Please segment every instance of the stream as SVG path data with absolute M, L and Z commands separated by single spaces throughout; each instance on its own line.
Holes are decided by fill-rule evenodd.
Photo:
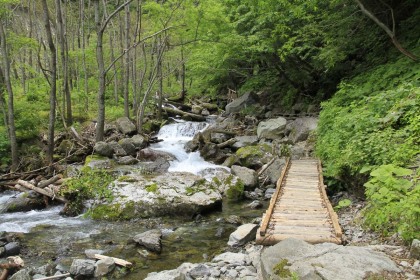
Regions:
M 65 217 L 58 215 L 63 206 L 57 206 L 38 211 L 33 210 L 28 212 L 6 213 L 0 214 L 0 231 L 16 232 L 20 238 L 23 246 L 21 254 L 27 265 L 37 267 L 53 262 L 69 268 L 74 258 L 85 258 L 84 250 L 89 249 L 103 250 L 103 254 L 128 260 L 134 263 L 134 267 L 129 273 L 124 269 L 120 269 L 120 274 L 116 277 L 126 279 L 144 279 L 149 272 L 176 268 L 184 262 L 201 262 L 211 260 L 211 258 L 227 249 L 227 243 L 230 233 L 236 229 L 237 225 L 226 223 L 225 219 L 231 215 L 240 216 L 244 222 L 249 222 L 254 219 L 261 216 L 263 209 L 255 210 L 242 207 L 250 202 L 246 201 L 239 203 L 230 203 L 224 200 L 222 211 L 209 214 L 194 220 L 168 218 L 140 219 L 116 222 L 91 220 L 82 216 L 76 217 Z M 204 161 L 197 152 L 191 153 L 186 153 L 183 148 L 185 143 L 191 139 L 197 132 L 206 128 L 207 123 L 183 122 L 163 126 L 157 136 L 165 141 L 154 144 L 151 148 L 172 153 L 177 159 L 171 163 L 169 172 L 178 171 L 187 171 L 207 178 L 211 178 L 212 171 L 223 167 Z M 161 254 L 151 253 L 129 242 L 130 238 L 145 231 L 155 228 L 162 229 L 163 236 L 162 243 L 163 249 Z M 0 211 L 3 203 L 17 194 L 10 191 L 0 193 Z

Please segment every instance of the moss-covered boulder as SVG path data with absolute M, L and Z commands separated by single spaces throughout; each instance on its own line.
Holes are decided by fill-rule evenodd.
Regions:
M 271 154 L 272 149 L 269 144 L 258 144 L 260 145 L 248 146 L 244 147 L 237 150 L 236 154 L 237 160 L 241 166 L 247 167 L 255 170 L 262 167 L 264 164 L 269 162 L 273 155 Z

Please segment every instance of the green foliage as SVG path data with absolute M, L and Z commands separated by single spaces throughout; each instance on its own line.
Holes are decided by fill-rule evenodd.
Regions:
M 84 201 L 91 199 L 98 201 L 105 200 L 109 202 L 113 199 L 111 182 L 113 182 L 114 178 L 110 173 L 105 170 L 85 168 L 78 176 L 70 178 L 69 180 L 65 181 L 64 187 L 61 191 L 61 194 L 68 198 L 70 202 L 68 206 L 68 211 L 72 214 L 79 214 L 84 210 Z
M 341 200 L 340 200 L 338 204 L 333 208 L 336 210 L 340 210 L 340 209 L 349 207 L 352 203 L 353 202 L 349 199 L 343 199 Z
M 6 128 L 2 127 L 0 127 L 0 165 L 8 164 L 10 160 L 10 144 L 7 134 Z
M 399 167 L 395 165 L 390 164 L 383 165 L 374 170 L 369 174 L 373 177 L 365 184 L 366 189 L 366 193 L 369 203 L 365 210 L 365 225 L 386 235 L 398 232 L 405 240 L 410 241 L 415 238 L 420 238 L 420 184 L 418 174 L 413 174 L 412 170 Z
M 344 181 L 352 177 L 351 181 L 363 181 L 366 176 L 361 173 L 376 166 L 392 163 L 396 165 L 403 166 L 416 161 L 416 157 L 419 153 L 420 125 L 420 90 L 419 86 L 420 76 L 417 65 L 404 58 L 402 58 L 376 68 L 347 82 L 342 83 L 340 89 L 331 100 L 322 104 L 323 109 L 321 113 L 317 134 L 316 154 L 322 159 L 325 165 L 325 175 Z

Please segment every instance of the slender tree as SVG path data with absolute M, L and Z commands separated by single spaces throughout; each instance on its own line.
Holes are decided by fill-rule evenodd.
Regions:
M 11 148 L 11 155 L 12 161 L 11 168 L 11 172 L 15 172 L 18 167 L 18 152 L 16 134 L 14 114 L 14 95 L 11 82 L 10 73 L 10 62 L 7 43 L 5 28 L 2 19 L 0 19 L 0 41 L 3 65 L 3 72 L 4 81 L 6 85 L 6 89 L 8 93 L 8 119 L 7 117 L 8 125 L 8 131 Z
M 44 20 L 44 24 L 47 37 L 47 40 L 50 52 L 50 70 L 51 76 L 49 80 L 50 88 L 50 101 L 49 99 L 50 107 L 49 117 L 48 132 L 48 140 L 47 161 L 50 165 L 53 161 L 54 147 L 54 128 L 55 124 L 56 104 L 56 90 L 57 68 L 57 61 L 56 48 L 54 43 L 51 29 L 50 20 L 47 2 L 46 0 L 42 0 L 42 4 Z

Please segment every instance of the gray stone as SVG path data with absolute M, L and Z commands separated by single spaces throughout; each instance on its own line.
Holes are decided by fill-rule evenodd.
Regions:
M 235 139 L 237 140 L 232 146 L 233 148 L 238 149 L 247 146 L 254 145 L 258 143 L 258 136 L 256 135 L 252 135 L 254 136 L 236 136 Z
M 261 202 L 257 200 L 254 200 L 254 201 L 250 203 L 247 205 L 246 206 L 247 208 L 256 209 L 261 208 L 263 206 Z
M 274 162 L 269 166 L 263 174 L 267 175 L 270 182 L 270 183 L 275 184 L 276 184 L 281 174 L 281 171 L 286 162 L 287 161 L 283 158 L 276 158 Z
M 214 143 L 222 143 L 230 139 L 231 137 L 226 134 L 222 133 L 211 133 L 210 141 Z
M 85 252 L 84 252 L 87 257 L 90 258 L 94 259 L 95 258 L 95 254 L 103 254 L 104 252 L 103 250 L 93 249 L 86 249 Z
M 147 142 L 145 138 L 141 135 L 137 134 L 131 138 L 132 142 L 136 149 L 141 149 L 146 147 L 147 146 Z
M 298 118 L 292 122 L 288 123 L 286 127 L 286 135 L 288 132 L 288 137 L 291 141 L 293 144 L 298 142 L 307 140 L 309 133 L 317 128 L 318 119 L 317 118 L 309 117 L 304 117 L 302 118 Z
M 47 275 L 40 274 L 36 274 L 32 276 L 32 279 L 36 280 L 35 279 L 45 278 L 46 276 Z
M 70 268 L 69 272 L 73 275 L 77 275 L 92 276 L 94 275 L 95 267 L 96 262 L 94 260 L 80 259 L 74 259 Z
M 226 222 L 230 224 L 235 224 L 239 225 L 242 224 L 242 220 L 239 216 L 235 215 L 228 215 L 230 216 L 226 217 Z
M 189 272 L 189 275 L 195 279 L 195 278 L 208 276 L 211 275 L 211 272 L 208 266 L 204 264 L 200 264 L 195 267 Z
M 415 238 L 412 242 L 410 249 L 410 257 L 416 259 L 420 260 L 420 240 L 416 239 Z
M 149 273 L 145 279 L 143 280 L 180 280 L 182 279 L 189 280 L 192 278 L 187 276 L 187 273 L 192 270 L 195 266 L 198 266 L 196 264 L 188 263 L 183 263 L 176 269 L 163 271 L 159 272 L 155 272 Z
M 32 276 L 31 278 L 29 270 L 25 269 L 22 269 L 17 272 L 10 277 L 9 280 L 32 280 Z
M 234 247 L 241 246 L 250 241 L 255 240 L 256 234 L 258 227 L 258 225 L 254 224 L 245 224 L 240 226 L 237 230 L 232 233 L 229 238 L 228 245 Z
M 201 115 L 205 116 L 209 116 L 210 114 L 209 110 L 208 109 L 204 109 L 201 111 Z
M 306 147 L 306 142 L 299 142 L 292 146 L 290 151 L 292 159 L 299 159 L 303 157 L 307 157 L 308 156 L 306 152 L 305 145 Z
M 241 253 L 225 252 L 227 253 L 223 253 L 214 257 L 212 261 L 213 263 L 217 263 L 219 262 L 227 264 L 236 265 L 236 266 L 245 265 L 249 262 L 248 257 L 246 254 Z
M 138 163 L 138 160 L 132 156 L 125 156 L 123 157 L 122 157 L 117 160 L 118 164 L 123 165 L 132 165 Z
M 38 208 L 45 207 L 45 202 L 43 202 L 43 200 L 41 196 L 40 196 L 36 193 L 32 191 L 28 191 L 30 192 L 24 192 L 20 193 L 13 197 L 11 197 L 6 201 L 0 204 L 0 213 L 7 212 L 14 212 L 29 211 L 35 208 Z
M 301 240 L 293 239 L 287 239 L 275 245 L 264 249 L 261 258 L 261 271 L 263 279 L 281 279 L 273 273 L 273 267 L 286 258 L 288 264 L 287 267 L 290 271 L 296 273 L 301 280 L 335 280 L 364 279 L 370 273 L 379 274 L 385 272 L 401 272 L 395 263 L 391 260 L 382 252 L 377 252 L 370 248 L 351 246 L 342 246 L 330 243 L 325 243 L 313 245 Z
M 240 178 L 244 184 L 245 189 L 248 190 L 253 189 L 258 186 L 258 175 L 256 171 L 249 168 L 236 165 L 231 166 L 232 175 L 233 174 Z
M 95 265 L 95 269 L 94 276 L 96 277 L 100 277 L 106 275 L 111 272 L 115 267 L 115 262 L 113 258 L 109 257 L 108 258 L 102 259 L 97 261 Z
M 4 247 L 5 251 L 4 255 L 7 256 L 12 256 L 19 255 L 21 246 L 20 245 L 18 242 L 9 242 L 11 243 L 7 243 Z
M 109 142 L 109 144 L 112 148 L 113 150 L 113 154 L 117 156 L 126 156 L 127 154 L 127 153 L 121 146 L 121 145 L 114 141 L 110 141 L 112 142 Z
M 231 279 L 237 279 L 238 275 L 238 271 L 237 271 L 234 269 L 230 269 L 226 272 L 226 276 L 230 278 Z
M 287 122 L 286 118 L 281 117 L 274 119 L 270 119 L 266 121 L 263 121 L 258 124 L 257 131 L 257 135 L 259 139 L 263 138 L 267 139 L 272 140 L 280 138 L 284 136 L 284 132 Z
M 116 120 L 117 127 L 120 132 L 125 135 L 131 135 L 135 133 L 136 131 L 136 127 L 131 121 L 131 120 L 126 117 L 122 117 Z
M 254 93 L 250 92 L 247 92 L 233 101 L 226 105 L 225 110 L 227 114 L 235 113 L 239 112 L 246 107 L 256 103 L 257 97 Z
M 110 144 L 105 142 L 99 141 L 101 142 L 96 142 L 94 146 L 94 152 L 99 155 L 104 156 L 111 158 L 113 156 L 114 152 L 114 150 Z
M 133 240 L 140 245 L 145 247 L 147 250 L 155 252 L 160 253 L 162 249 L 161 241 L 162 235 L 161 231 L 158 229 L 153 229 L 155 230 L 150 230 L 146 232 L 134 236 Z
M 130 138 L 123 138 L 125 139 L 121 139 L 118 143 L 124 150 L 127 154 L 128 155 L 135 156 L 137 152 L 136 146 L 134 144 L 132 139 Z

